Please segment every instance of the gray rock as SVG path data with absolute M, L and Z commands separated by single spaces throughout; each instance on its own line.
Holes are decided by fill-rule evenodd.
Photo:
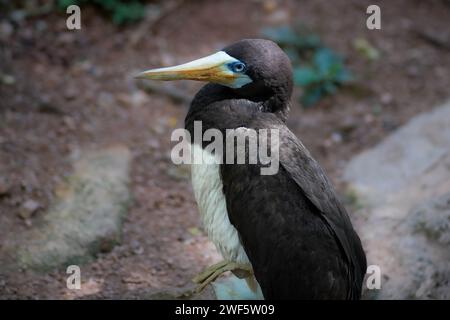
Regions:
M 402 298 L 415 299 L 450 299 L 450 251 L 448 247 L 450 236 L 450 193 L 430 200 L 412 209 L 404 220 L 395 231 L 399 240 L 391 244 L 401 259 L 399 275 L 391 274 L 388 285 L 383 292 L 383 296 L 395 298 L 399 293 Z
M 19 212 L 19 216 L 23 219 L 29 219 L 41 206 L 40 204 L 32 199 L 29 199 L 23 203 L 20 211 Z
M 394 193 L 412 183 L 417 184 L 416 179 L 424 174 L 450 152 L 450 101 L 443 106 L 435 109 L 431 112 L 418 115 L 374 148 L 355 157 L 348 165 L 344 173 L 344 178 L 360 191 L 363 196 L 369 197 L 369 202 L 378 202 L 379 198 L 384 199 L 388 193 Z
M 362 239 L 368 258 L 368 264 L 379 265 L 383 276 L 381 288 L 377 293 L 366 291 L 366 297 L 385 299 L 423 299 L 427 298 L 446 299 L 450 298 L 450 252 L 448 248 L 450 236 L 449 226 L 450 158 L 450 102 L 430 112 L 417 116 L 374 148 L 359 155 L 352 160 L 345 169 L 344 176 L 352 193 L 356 194 L 358 203 L 363 208 L 354 213 L 355 224 Z
M 417 232 L 420 232 L 430 240 L 447 248 L 450 244 L 450 193 L 449 193 L 432 200 L 414 209 L 411 215 L 412 228 Z
M 20 242 L 17 252 L 19 266 L 45 271 L 57 267 L 82 263 L 91 259 L 99 252 L 109 251 L 121 239 L 121 226 L 130 198 L 130 192 L 128 187 L 130 154 L 127 148 L 120 146 L 87 153 L 75 163 L 73 175 L 69 178 L 67 184 L 56 191 L 57 199 L 35 228 L 31 230 L 29 234 L 23 235 L 25 239 Z

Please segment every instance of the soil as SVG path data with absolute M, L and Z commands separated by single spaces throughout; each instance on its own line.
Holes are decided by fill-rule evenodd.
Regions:
M 138 71 L 158 66 L 179 63 L 211 53 L 238 39 L 260 36 L 262 27 L 301 22 L 320 34 L 324 43 L 343 54 L 349 67 L 357 77 L 355 84 L 323 100 L 313 108 L 303 109 L 297 102 L 300 89 L 296 90 L 288 126 L 295 132 L 329 174 L 343 195 L 344 191 L 339 178 L 343 167 L 352 156 L 374 145 L 413 116 L 429 110 L 448 99 L 450 84 L 450 56 L 448 48 L 438 46 L 418 35 L 420 30 L 441 34 L 450 32 L 450 7 L 447 0 L 422 1 L 414 0 L 378 1 L 382 11 L 382 30 L 366 29 L 366 9 L 373 1 L 305 1 L 186 1 L 151 27 L 136 44 L 131 40 L 140 24 L 118 28 L 93 8 L 82 8 L 82 30 L 68 31 L 65 25 L 65 14 L 57 13 L 34 17 L 13 25 L 12 34 L 0 33 L 0 72 L 14 77 L 0 85 L 0 258 L 2 264 L 11 259 L 4 250 L 12 240 L 34 226 L 52 202 L 55 190 L 71 172 L 72 159 L 83 150 L 123 144 L 132 150 L 131 184 L 133 199 L 123 230 L 123 241 L 110 252 L 100 254 L 96 260 L 82 266 L 83 289 L 77 292 L 66 289 L 66 270 L 58 270 L 45 274 L 19 269 L 12 272 L 0 272 L 0 299 L 157 298 L 191 287 L 190 279 L 207 265 L 219 259 L 213 246 L 202 232 L 189 180 L 182 168 L 175 168 L 170 159 L 170 132 L 177 127 L 182 127 L 187 107 L 159 94 L 148 94 L 138 89 L 132 76 Z M 355 50 L 353 43 L 358 36 L 367 39 L 381 54 L 378 60 L 371 62 Z M 173 85 L 192 96 L 202 84 L 182 82 Z M 23 217 L 24 204 L 31 202 L 34 208 L 31 217 Z

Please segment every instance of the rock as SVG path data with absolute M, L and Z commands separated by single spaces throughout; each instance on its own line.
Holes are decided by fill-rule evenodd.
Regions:
M 360 191 L 362 196 L 370 203 L 378 203 L 378 199 L 383 200 L 389 198 L 389 193 L 397 193 L 400 189 L 410 186 L 411 182 L 417 183 L 416 179 L 437 166 L 450 151 L 450 102 L 445 105 L 429 113 L 418 115 L 407 124 L 399 129 L 374 148 L 355 157 L 348 165 L 344 174 L 344 178 Z M 442 193 L 446 190 L 441 188 Z
M 411 215 L 412 217 L 411 222 L 413 223 L 412 226 L 416 232 L 420 232 L 430 240 L 438 243 L 444 246 L 450 246 L 450 193 L 440 196 L 414 209 Z
M 77 129 L 76 124 L 74 118 L 69 116 L 64 116 L 63 121 L 64 125 L 70 130 L 73 131 Z
M 290 14 L 288 10 L 282 9 L 277 9 L 267 16 L 268 22 L 270 22 L 272 24 L 277 24 L 281 25 L 286 23 L 287 20 L 288 22 L 290 18 Z
M 20 211 L 19 212 L 19 216 L 23 219 L 30 219 L 34 214 L 37 210 L 41 208 L 41 206 L 38 202 L 31 199 L 25 201 L 22 206 Z
M 6 21 L 2 21 L 1 23 L 0 21 L 0 39 L 2 40 L 6 40 L 13 34 L 14 30 L 12 24 Z
M 432 199 L 419 205 L 411 210 L 406 218 L 398 227 L 396 231 L 398 240 L 392 244 L 394 250 L 401 254 L 401 269 L 397 269 L 398 275 L 389 277 L 389 286 L 384 290 L 383 295 L 395 298 L 396 295 L 401 294 L 402 298 L 413 299 L 450 299 L 450 289 L 449 285 L 450 275 L 450 252 L 448 248 L 450 241 L 450 192 L 442 196 Z
M 98 105 L 103 108 L 110 108 L 115 102 L 114 96 L 111 93 L 107 92 L 101 92 L 98 94 L 97 103 Z
M 79 94 L 79 90 L 73 85 L 68 85 L 64 91 L 64 96 L 66 100 L 72 100 L 76 98 Z
M 9 195 L 10 194 L 11 186 L 6 178 L 0 176 L 0 197 Z M 0 144 L 1 142 L 1 136 L 0 138 Z
M 450 252 L 448 248 L 450 236 L 449 226 L 450 190 L 450 102 L 427 113 L 419 115 L 393 133 L 376 147 L 357 156 L 350 161 L 344 172 L 344 178 L 349 184 L 351 191 L 355 193 L 359 204 L 362 208 L 353 215 L 367 255 L 369 265 L 377 265 L 381 268 L 382 278 L 381 288 L 377 293 L 367 291 L 365 296 L 380 299 L 421 299 L 425 298 L 446 299 L 450 298 Z
M 383 105 L 387 105 L 391 104 L 393 100 L 393 96 L 389 93 L 383 93 L 381 96 L 380 100 Z
M 42 271 L 46 271 L 58 267 L 64 267 L 70 264 L 80 264 L 91 259 L 99 252 L 106 252 L 112 249 L 121 239 L 121 226 L 130 200 L 129 181 L 129 172 L 130 152 L 126 147 L 118 146 L 85 153 L 74 165 L 74 172 L 63 187 L 58 188 L 55 201 L 43 216 L 38 226 L 25 235 L 21 235 L 24 239 L 19 241 L 17 257 L 19 266 Z
M 131 95 L 127 93 L 118 93 L 115 95 L 115 99 L 124 107 L 140 107 L 144 105 L 148 102 L 148 98 L 144 91 L 134 91 Z
M 14 76 L 7 74 L 0 74 L 0 82 L 5 85 L 14 85 L 16 82 L 16 80 Z

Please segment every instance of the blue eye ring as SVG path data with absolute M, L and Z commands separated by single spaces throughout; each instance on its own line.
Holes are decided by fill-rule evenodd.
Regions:
M 247 68 L 245 64 L 239 61 L 235 62 L 234 62 L 229 65 L 230 69 L 234 72 L 239 73 L 243 73 L 245 72 Z

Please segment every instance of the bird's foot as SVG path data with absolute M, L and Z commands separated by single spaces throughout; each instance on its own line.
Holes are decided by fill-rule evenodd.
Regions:
M 222 274 L 228 271 L 232 272 L 239 278 L 245 278 L 249 277 L 253 275 L 253 271 L 252 267 L 248 264 L 243 264 L 234 262 L 226 261 L 222 261 L 209 267 L 195 277 L 193 278 L 193 282 L 199 284 L 195 291 L 200 292 L 209 284 L 218 278 Z

